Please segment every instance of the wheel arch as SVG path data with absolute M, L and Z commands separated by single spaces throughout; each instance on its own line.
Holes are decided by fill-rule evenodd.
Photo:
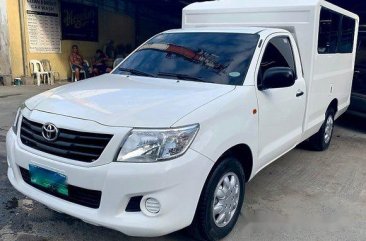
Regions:
M 229 156 L 233 156 L 237 159 L 238 159 L 243 168 L 245 175 L 245 182 L 248 182 L 251 176 L 253 167 L 253 155 L 251 150 L 249 146 L 245 144 L 238 144 L 234 146 L 233 146 L 224 152 L 218 159 L 213 169 L 225 158 Z
M 338 99 L 336 98 L 334 98 L 329 105 L 327 109 L 327 110 L 332 109 L 335 111 L 335 115 L 338 111 Z

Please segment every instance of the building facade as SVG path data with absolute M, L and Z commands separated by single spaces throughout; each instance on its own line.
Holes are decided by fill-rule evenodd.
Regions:
M 160 1 L 138 0 L 106 0 L 102 1 L 84 0 L 0 0 L 0 74 L 8 83 L 15 78 L 30 75 L 29 61 L 46 59 L 50 61 L 53 70 L 59 73 L 61 79 L 68 79 L 71 75 L 69 57 L 72 45 L 78 45 L 81 53 L 86 60 L 91 61 L 97 49 L 105 50 L 107 45 L 112 45 L 115 51 L 113 58 L 127 54 L 133 49 L 148 38 L 157 33 L 168 29 L 180 27 L 181 17 L 181 11 L 183 7 L 193 1 Z

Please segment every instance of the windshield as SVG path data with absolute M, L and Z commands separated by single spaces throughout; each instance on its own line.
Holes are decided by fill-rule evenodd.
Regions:
M 165 78 L 221 84 L 232 85 L 242 85 L 246 75 L 260 35 L 254 34 L 224 33 L 164 33 L 156 36 L 143 45 L 134 53 L 125 60 L 113 73 L 116 74 L 125 74 Z

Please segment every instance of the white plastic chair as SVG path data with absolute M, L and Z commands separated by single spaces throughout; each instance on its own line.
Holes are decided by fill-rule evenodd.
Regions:
M 49 77 L 48 72 L 44 71 L 43 67 L 40 61 L 36 60 L 30 60 L 29 62 L 30 72 L 34 79 L 36 76 L 37 84 L 39 87 L 41 83 L 41 80 L 42 78 L 45 85 L 47 80 L 48 85 L 49 83 L 50 85 L 50 81 Z
M 116 58 L 114 61 L 113 65 L 113 69 L 121 63 L 124 59 L 125 58 Z
M 75 75 L 75 70 L 73 70 L 71 61 L 69 64 L 70 64 L 71 74 L 72 72 L 71 80 L 72 82 L 76 82 L 77 81 Z M 80 69 L 80 74 L 83 74 L 84 78 L 85 80 L 87 76 L 85 71 L 84 69 Z M 85 62 L 88 67 L 90 66 L 88 61 L 86 60 L 84 60 L 84 64 Z
M 57 75 L 57 79 L 60 80 L 60 76 L 59 72 L 55 71 L 52 70 L 51 64 L 49 60 L 47 59 L 43 59 L 39 62 L 41 62 L 43 67 L 44 71 L 48 73 L 48 77 L 51 83 L 51 85 L 53 85 L 56 78 Z

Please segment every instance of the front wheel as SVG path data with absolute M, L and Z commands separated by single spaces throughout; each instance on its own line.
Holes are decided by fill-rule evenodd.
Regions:
M 217 240 L 224 237 L 230 233 L 237 221 L 243 202 L 245 189 L 244 174 L 243 168 L 237 159 L 229 157 L 221 161 L 209 177 L 203 189 L 193 222 L 189 229 L 195 238 L 201 240 Z
M 333 135 L 335 111 L 333 109 L 329 109 L 326 113 L 326 117 L 324 122 L 320 130 L 313 136 L 309 139 L 311 145 L 314 150 L 318 151 L 322 151 L 327 150 L 329 146 Z

